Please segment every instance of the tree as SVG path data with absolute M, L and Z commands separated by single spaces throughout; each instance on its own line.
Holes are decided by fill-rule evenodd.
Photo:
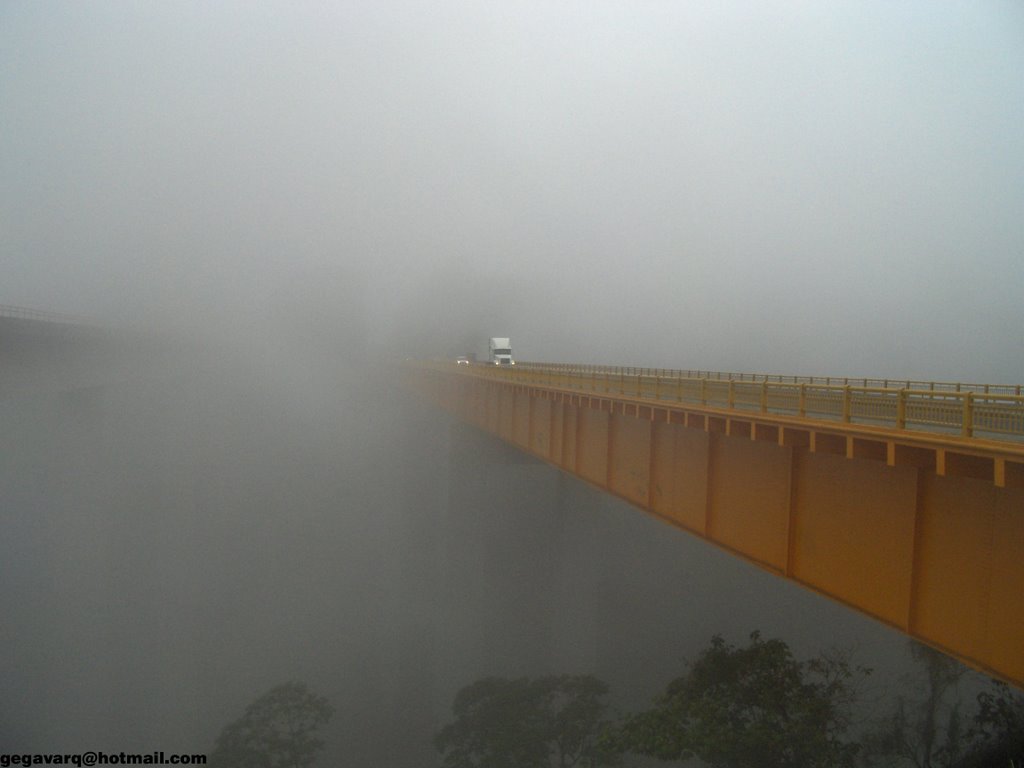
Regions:
M 601 700 L 608 692 L 608 686 L 593 676 L 564 676 L 541 678 L 535 682 L 547 722 L 547 739 L 554 764 L 560 768 L 570 768 L 574 766 L 589 768 L 596 766 L 618 764 L 618 757 L 601 749 L 599 737 L 607 722 L 603 718 L 607 705 Z
M 909 762 L 918 768 L 937 768 L 955 765 L 964 750 L 965 738 L 959 702 L 955 697 L 956 687 L 966 670 L 959 662 L 925 645 L 911 641 L 911 656 L 923 670 L 925 679 L 924 693 L 919 700 L 909 700 L 903 696 L 898 697 L 893 712 L 883 719 L 883 724 L 868 739 L 869 750 L 878 758 Z
M 598 743 L 606 707 L 602 700 L 608 691 L 607 685 L 593 676 L 562 675 L 545 677 L 534 680 L 490 677 L 475 682 L 459 691 L 453 703 L 454 721 L 439 731 L 435 738 L 435 745 L 442 754 L 444 768 L 573 768 L 590 768 L 618 763 L 617 757 L 602 750 Z
M 1005 683 L 992 680 L 990 690 L 979 693 L 977 699 L 979 707 L 973 721 L 973 725 L 968 735 L 975 740 L 975 745 L 958 764 L 956 768 L 985 768 L 989 766 L 1024 766 L 1024 694 L 1016 692 Z
M 311 764 L 323 746 L 323 741 L 316 737 L 317 730 L 330 719 L 334 711 L 327 699 L 309 692 L 303 683 L 289 682 L 275 687 L 250 704 L 241 718 L 225 727 L 219 735 L 210 763 L 217 768 L 303 768 Z
M 627 719 L 612 740 L 620 749 L 668 760 L 684 761 L 696 756 L 714 768 L 759 766 L 763 768 L 834 768 L 852 766 L 858 745 L 842 740 L 849 723 L 856 679 L 869 673 L 865 668 L 851 668 L 847 654 L 834 653 L 803 662 L 796 661 L 786 643 L 780 640 L 764 640 L 754 631 L 746 648 L 734 647 L 716 635 L 683 676 L 673 680 L 651 709 Z

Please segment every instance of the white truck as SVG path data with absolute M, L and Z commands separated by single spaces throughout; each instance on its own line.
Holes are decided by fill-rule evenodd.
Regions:
M 515 363 L 512 357 L 510 338 L 492 337 L 489 343 L 489 361 L 496 365 L 514 365 Z

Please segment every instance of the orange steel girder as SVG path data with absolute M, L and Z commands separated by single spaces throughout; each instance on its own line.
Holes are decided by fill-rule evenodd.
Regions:
M 966 449 L 945 437 L 920 433 L 893 433 L 871 428 L 739 413 L 628 397 L 582 394 L 552 387 L 529 386 L 424 368 L 414 371 L 412 383 L 437 404 L 509 442 L 681 528 L 762 567 L 867 614 L 996 677 L 1024 688 L 1024 447 L 1007 444 L 987 456 L 985 446 Z

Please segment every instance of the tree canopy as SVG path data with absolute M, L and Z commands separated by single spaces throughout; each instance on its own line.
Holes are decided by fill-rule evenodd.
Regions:
M 289 682 L 277 686 L 261 696 L 249 705 L 242 717 L 226 726 L 219 735 L 210 763 L 217 768 L 304 768 L 312 763 L 324 744 L 316 735 L 319 728 L 329 720 L 334 711 L 327 699 L 309 692 L 303 683 Z
M 959 662 L 925 645 L 911 641 L 910 648 L 912 657 L 924 674 L 924 688 L 920 697 L 900 695 L 896 699 L 893 710 L 883 717 L 881 726 L 866 738 L 867 750 L 879 761 L 888 760 L 902 764 L 908 763 L 918 768 L 946 768 L 956 765 L 965 747 L 965 736 L 962 723 L 960 700 L 956 693 L 956 686 L 966 670 Z
M 573 768 L 591 768 L 618 763 L 617 758 L 599 747 L 598 738 L 604 724 L 606 684 L 592 676 L 561 675 L 544 677 L 533 680 L 490 677 L 475 682 L 459 691 L 453 703 L 454 721 L 439 731 L 435 738 L 435 745 L 442 754 L 444 768 Z
M 1024 766 L 1024 694 L 1001 682 L 992 680 L 990 689 L 979 693 L 977 699 L 979 706 L 968 734 L 973 739 L 973 745 L 967 754 L 958 764 L 958 768 L 985 768 L 989 766 Z
M 849 721 L 855 678 L 868 672 L 852 668 L 843 655 L 824 655 L 805 662 L 796 661 L 785 641 L 764 639 L 754 631 L 746 648 L 735 647 L 716 635 L 683 676 L 672 681 L 650 710 L 628 718 L 613 739 L 618 748 L 667 760 L 685 761 L 696 756 L 714 768 L 757 766 L 764 768 L 839 768 L 853 765 L 858 746 L 843 739 Z

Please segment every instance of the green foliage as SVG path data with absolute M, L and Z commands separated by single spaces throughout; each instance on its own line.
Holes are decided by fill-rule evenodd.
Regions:
M 1004 683 L 992 680 L 990 690 L 979 694 L 977 698 L 979 707 L 968 735 L 976 741 L 975 745 L 961 762 L 957 764 L 957 768 L 986 768 L 990 766 L 1024 766 L 1024 694 L 1016 692 Z
M 960 712 L 960 705 L 955 696 L 957 684 L 966 671 L 959 662 L 929 647 L 912 641 L 911 654 L 924 674 L 924 692 L 918 699 L 898 697 L 893 710 L 882 718 L 880 726 L 866 738 L 867 749 L 878 764 L 908 763 L 920 768 L 948 768 L 956 766 L 965 749 L 966 740 Z
M 609 746 L 667 760 L 686 760 L 696 756 L 714 768 L 758 766 L 762 768 L 839 768 L 852 765 L 858 746 L 842 739 L 847 729 L 855 679 L 869 671 L 851 667 L 844 655 L 823 656 L 808 662 L 797 662 L 783 640 L 763 640 L 758 632 L 753 632 L 748 647 L 738 649 L 716 636 L 683 676 L 671 682 L 652 709 L 627 719 L 619 731 L 608 739 Z
M 303 768 L 311 764 L 324 743 L 316 737 L 317 730 L 330 719 L 333 710 L 326 698 L 310 693 L 303 683 L 290 682 L 275 687 L 255 700 L 240 719 L 226 726 L 218 737 L 210 762 L 216 768 Z
M 598 743 L 598 736 L 605 724 L 603 719 L 606 707 L 603 700 L 608 691 L 607 685 L 593 676 L 547 676 L 534 680 L 525 679 L 485 678 L 465 687 L 456 695 L 453 706 L 454 721 L 442 729 L 435 737 L 435 745 L 442 754 L 444 768 L 548 768 L 552 766 L 590 768 L 618 763 L 616 756 L 603 752 Z

